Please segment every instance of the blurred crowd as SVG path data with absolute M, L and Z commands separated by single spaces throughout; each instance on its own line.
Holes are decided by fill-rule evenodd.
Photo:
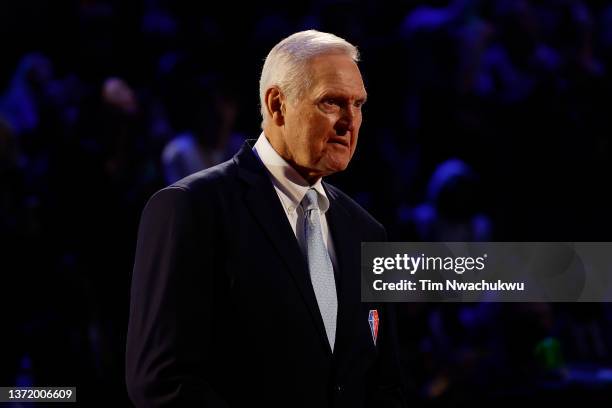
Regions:
M 364 0 L 301 0 L 291 4 L 274 0 L 247 10 L 235 4 L 211 5 L 206 2 L 88 0 L 57 2 L 31 0 L 0 5 L 0 33 L 6 42 L 0 66 L 0 218 L 2 305 L 5 317 L 0 385 L 76 385 L 82 397 L 103 404 L 127 402 L 123 382 L 123 357 L 127 322 L 130 276 L 140 213 L 151 193 L 193 172 L 220 163 L 233 155 L 245 139 L 259 136 L 258 79 L 265 54 L 278 40 L 298 30 L 314 28 L 339 35 L 360 47 L 368 98 L 357 152 L 348 170 L 330 178 L 384 223 L 393 241 L 609 241 L 611 200 L 608 190 L 611 163 L 612 35 L 612 2 L 600 0 L 453 0 L 376 2 Z M 606 304 L 435 305 L 400 304 L 400 332 L 408 385 L 423 403 L 444 405 L 479 399 L 570 398 L 611 393 L 612 367 L 612 309 Z

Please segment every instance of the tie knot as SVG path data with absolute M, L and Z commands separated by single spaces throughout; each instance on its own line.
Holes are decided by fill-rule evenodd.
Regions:
M 318 196 L 316 190 L 312 188 L 308 190 L 301 203 L 301 205 L 304 210 L 304 211 L 308 211 L 312 210 L 319 209 L 318 202 Z

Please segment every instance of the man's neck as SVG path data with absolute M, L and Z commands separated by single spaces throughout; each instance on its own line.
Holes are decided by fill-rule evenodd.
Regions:
M 322 175 L 311 170 L 298 165 L 293 159 L 287 150 L 285 145 L 282 141 L 283 136 L 275 129 L 269 129 L 267 126 L 264 130 L 264 135 L 272 147 L 277 153 L 281 157 L 294 169 L 299 173 L 310 186 L 312 186 L 318 182 L 322 177 Z

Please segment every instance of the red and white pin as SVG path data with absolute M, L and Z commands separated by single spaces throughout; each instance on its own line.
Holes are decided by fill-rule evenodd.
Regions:
M 373 309 L 369 311 L 369 315 L 368 319 L 371 331 L 371 333 L 374 345 L 376 345 L 378 333 L 379 323 L 379 318 L 378 311 L 377 309 Z

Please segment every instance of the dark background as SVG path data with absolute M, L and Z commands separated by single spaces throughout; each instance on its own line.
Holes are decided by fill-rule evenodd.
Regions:
M 258 82 L 263 59 L 274 44 L 295 31 L 311 28 L 332 32 L 359 46 L 362 56 L 361 67 L 369 94 L 358 149 L 349 170 L 329 178 L 386 225 L 391 240 L 470 241 L 610 241 L 610 200 L 612 63 L 612 2 L 571 0 L 337 1 L 270 1 L 248 7 L 232 2 L 140 1 L 60 1 L 21 0 L 0 3 L 0 244 L 0 281 L 3 322 L 0 385 L 77 385 L 79 401 L 89 405 L 128 405 L 123 370 L 130 278 L 139 215 L 149 195 L 168 183 L 161 155 L 167 143 L 188 130 L 196 134 L 202 149 L 221 145 L 229 155 L 226 133 L 255 139 L 260 133 Z M 400 335 L 411 401 L 429 406 L 450 406 L 478 402 L 601 402 L 612 397 L 612 309 L 607 304 L 433 305 L 400 305 Z M 102 92 L 113 82 L 119 93 Z

